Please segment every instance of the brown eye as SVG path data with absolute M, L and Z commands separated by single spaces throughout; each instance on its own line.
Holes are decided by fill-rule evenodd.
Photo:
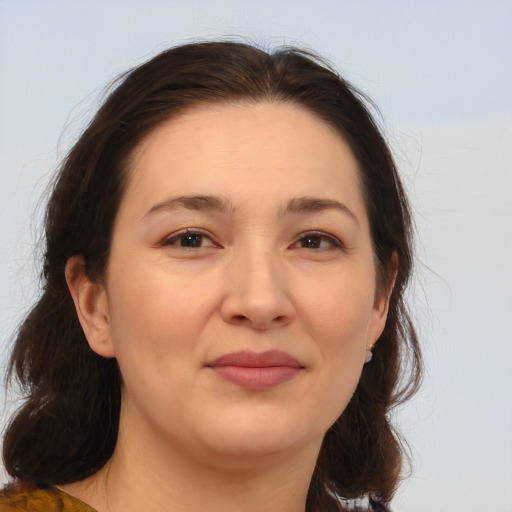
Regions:
M 184 247 L 193 248 L 200 247 L 202 244 L 203 239 L 203 235 L 199 234 L 185 234 L 180 236 L 179 241 L 181 246 Z
M 206 247 L 215 247 L 216 245 L 208 236 L 200 232 L 188 230 L 177 233 L 174 234 L 162 241 L 161 245 L 166 246 L 181 247 L 189 249 L 196 249 Z
M 294 245 L 297 247 L 308 249 L 327 249 L 339 247 L 342 247 L 342 244 L 335 238 L 329 235 L 321 233 L 306 233 L 300 237 Z
M 314 235 L 309 235 L 301 239 L 300 243 L 301 247 L 308 248 L 320 248 L 322 240 L 320 236 Z

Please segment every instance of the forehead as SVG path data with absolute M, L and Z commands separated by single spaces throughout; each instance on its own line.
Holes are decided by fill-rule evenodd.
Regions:
M 349 146 L 335 129 L 304 108 L 280 102 L 264 102 L 255 104 L 239 103 L 228 103 L 199 106 L 161 124 L 146 136 L 134 151 L 130 161 L 128 185 L 123 202 L 138 202 L 140 209 L 173 194 L 219 194 L 243 202 L 257 197 L 280 196 L 285 200 L 297 196 L 312 195 L 325 198 L 334 195 L 352 196 L 356 202 L 362 203 L 357 162 Z

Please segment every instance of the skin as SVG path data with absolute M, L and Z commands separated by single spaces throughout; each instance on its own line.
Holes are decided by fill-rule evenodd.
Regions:
M 102 282 L 92 282 L 85 276 L 83 260 L 78 256 L 69 260 L 65 273 L 83 329 L 92 349 L 104 357 L 117 357 L 123 379 L 120 433 L 115 452 L 107 466 L 86 481 L 62 487 L 100 511 L 143 510 L 200 511 L 302 511 L 314 466 L 325 432 L 345 408 L 359 381 L 366 353 L 382 333 L 387 313 L 387 298 L 376 296 L 376 275 L 367 214 L 359 182 L 357 164 L 348 145 L 335 131 L 311 113 L 294 105 L 270 103 L 201 106 L 160 125 L 141 142 L 132 155 L 127 188 L 116 218 L 107 272 Z M 221 378 L 207 363 L 225 354 L 242 350 L 257 352 L 280 349 L 300 362 L 300 369 L 292 379 L 265 390 L 249 390 Z

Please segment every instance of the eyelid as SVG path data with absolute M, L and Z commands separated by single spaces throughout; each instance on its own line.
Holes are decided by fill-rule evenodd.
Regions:
M 316 250 L 328 250 L 334 248 L 344 249 L 345 245 L 339 238 L 334 235 L 321 231 L 313 230 L 300 233 L 295 239 L 291 246 L 292 247 L 308 236 L 316 236 L 327 240 L 333 245 L 330 247 Z M 314 248 L 303 248 L 309 250 L 315 250 Z
M 174 232 L 170 234 L 165 236 L 158 244 L 159 247 L 172 246 L 181 237 L 185 235 L 200 235 L 210 241 L 211 245 L 206 246 L 209 247 L 220 247 L 220 245 L 216 242 L 211 234 L 204 230 L 200 228 L 186 228 Z M 195 250 L 198 248 L 180 246 L 181 249 L 190 250 Z
M 336 248 L 341 249 L 345 249 L 345 244 L 336 236 L 323 231 L 313 230 L 302 232 L 296 236 L 290 247 L 293 248 L 302 240 L 310 236 L 318 237 L 329 242 L 330 246 L 321 248 L 314 248 L 300 247 L 301 249 L 321 251 L 322 250 L 328 250 Z M 207 247 L 222 247 L 219 243 L 215 241 L 214 237 L 208 232 L 200 228 L 186 228 L 174 232 L 164 237 L 157 245 L 162 247 L 174 245 L 182 236 L 191 235 L 200 235 L 211 242 Z M 180 246 L 181 249 L 197 250 L 198 248 L 190 247 Z

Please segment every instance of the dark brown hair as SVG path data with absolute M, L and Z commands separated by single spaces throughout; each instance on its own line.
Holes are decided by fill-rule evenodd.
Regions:
M 202 103 L 280 101 L 304 107 L 335 128 L 350 146 L 358 162 L 371 229 L 380 294 L 389 290 L 392 265 L 398 260 L 398 271 L 391 296 L 386 328 L 375 346 L 373 361 L 365 366 L 357 389 L 343 414 L 326 434 L 308 494 L 307 512 L 338 510 L 338 504 L 353 499 L 368 499 L 371 510 L 385 510 L 396 488 L 402 468 L 402 447 L 388 419 L 392 408 L 415 392 L 420 381 L 421 363 L 418 341 L 404 305 L 404 291 L 411 272 L 411 221 L 407 201 L 388 148 L 369 111 L 367 99 L 315 55 L 289 47 L 269 53 L 245 44 L 230 42 L 205 42 L 171 48 L 119 78 L 111 93 L 58 170 L 45 216 L 45 248 L 42 296 L 20 326 L 10 362 L 10 375 L 15 374 L 26 395 L 24 404 L 14 416 L 5 434 L 3 453 L 7 473 L 16 478 L 47 485 L 78 481 L 98 471 L 111 458 L 117 438 L 120 406 L 120 376 L 116 360 L 99 357 L 88 347 L 66 284 L 64 271 L 67 260 L 74 255 L 84 255 L 88 277 L 101 280 L 108 258 L 113 225 L 127 179 L 127 162 L 138 142 L 162 122 Z

